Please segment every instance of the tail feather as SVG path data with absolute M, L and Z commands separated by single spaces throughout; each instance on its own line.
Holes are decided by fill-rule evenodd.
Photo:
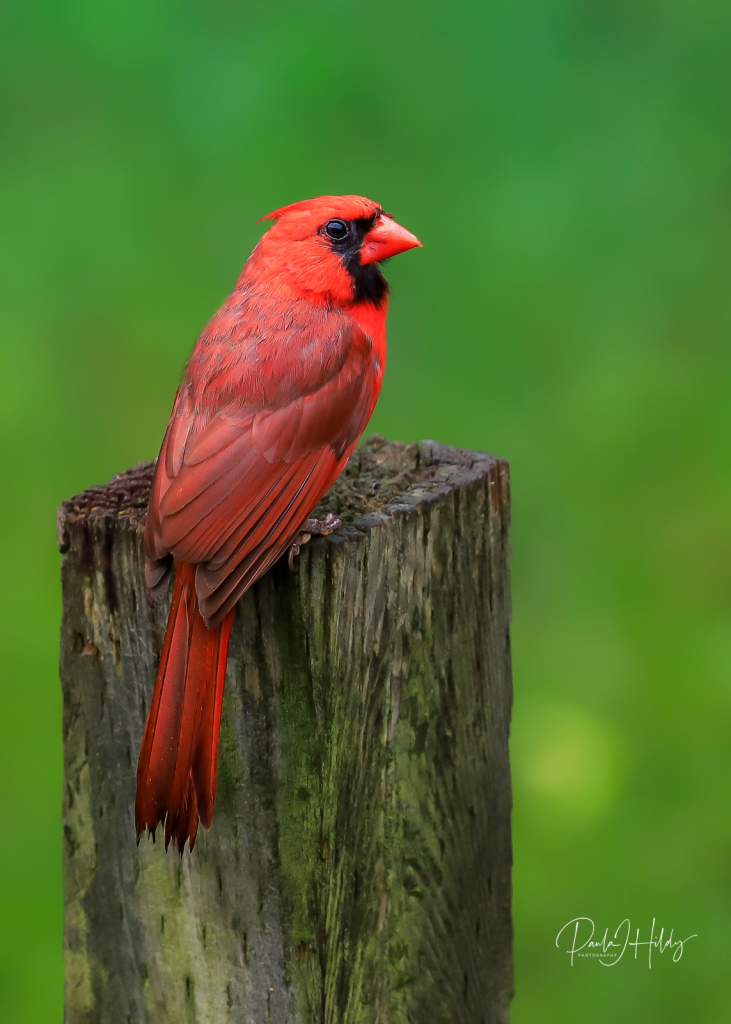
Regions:
M 195 564 L 179 563 L 160 664 L 141 749 L 137 772 L 136 823 L 138 842 L 146 827 L 154 837 L 158 825 L 164 821 L 166 850 L 171 839 L 182 853 L 187 840 L 193 849 L 199 820 L 209 829 L 212 820 L 216 793 L 218 740 L 227 655 L 233 616 L 233 610 L 213 630 L 206 627 L 199 611 L 195 587 Z
M 167 851 L 171 839 L 182 854 L 186 839 L 189 840 L 189 851 L 193 850 L 197 833 L 199 820 L 195 791 L 190 774 L 184 792 L 178 805 L 171 805 L 165 820 L 165 847 Z
M 213 818 L 217 784 L 218 758 L 221 713 L 224 692 L 227 657 L 234 612 L 229 612 L 215 629 L 219 631 L 219 641 L 215 648 L 208 647 L 209 660 L 206 671 L 207 684 L 202 704 L 202 714 L 192 766 L 192 772 L 200 820 L 206 829 L 210 828 Z
M 165 818 L 169 793 L 174 771 L 180 713 L 182 709 L 180 700 L 181 676 L 184 681 L 187 658 L 188 602 L 189 592 L 187 566 L 181 565 L 177 574 L 157 676 L 138 761 L 136 802 L 135 807 L 138 842 L 146 827 L 154 835 L 157 825 Z M 179 720 L 170 721 L 173 716 Z

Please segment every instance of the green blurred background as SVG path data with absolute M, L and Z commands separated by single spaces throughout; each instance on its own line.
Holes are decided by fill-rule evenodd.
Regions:
M 0 784 L 4 825 L 0 856 L 0 1019 L 27 1024 L 62 1020 L 61 748 L 57 646 L 60 606 L 53 509 L 64 498 L 157 451 L 180 373 L 198 332 L 231 287 L 260 230 L 254 220 L 283 203 L 323 193 L 357 192 L 376 198 L 422 238 L 425 247 L 391 263 L 390 365 L 372 428 L 403 441 L 426 437 L 496 452 L 512 462 L 514 504 L 515 1024 L 570 1021 L 716 1024 L 729 1016 L 727 930 L 731 920 L 731 687 L 731 347 L 731 10 L 719 0 L 526 0 L 486 2 L 234 2 L 230 0 L 14 0 L 0 12 L 0 233 L 0 416 L 3 432 Z M 652 969 L 627 957 L 611 971 L 590 960 L 572 967 L 553 943 L 560 927 L 578 914 L 612 930 L 626 916 L 647 938 L 652 918 L 677 937 L 697 933 L 678 964 L 656 954 Z

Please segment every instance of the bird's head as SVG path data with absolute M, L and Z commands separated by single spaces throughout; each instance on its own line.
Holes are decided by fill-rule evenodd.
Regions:
M 263 236 L 243 271 L 242 280 L 254 278 L 274 294 L 306 296 L 318 304 L 347 306 L 359 302 L 368 302 L 381 307 L 385 302 L 389 289 L 379 267 L 380 262 L 421 244 L 417 237 L 400 225 L 376 203 L 359 195 L 320 197 L 295 203 L 272 212 L 261 219 L 276 221 L 275 225 Z

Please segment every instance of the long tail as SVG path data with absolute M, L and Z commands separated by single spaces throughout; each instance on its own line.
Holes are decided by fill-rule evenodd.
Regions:
M 138 762 L 135 810 L 138 843 L 145 827 L 154 835 L 157 827 L 164 820 L 166 850 L 172 838 L 182 855 L 186 839 L 193 850 L 199 822 L 208 830 L 213 818 L 217 779 L 218 747 L 227 655 L 234 612 L 230 611 L 220 624 L 211 629 L 206 627 L 199 611 L 195 588 L 195 564 L 178 563 L 172 601 L 159 668 Z

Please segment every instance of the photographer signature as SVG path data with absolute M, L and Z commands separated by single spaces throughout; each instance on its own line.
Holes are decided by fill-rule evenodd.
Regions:
M 556 945 L 558 949 L 562 934 L 573 927 L 573 935 L 570 948 L 564 950 L 570 954 L 572 967 L 575 957 L 586 957 L 597 958 L 602 965 L 608 967 L 615 966 L 621 959 L 628 947 L 634 947 L 636 960 L 641 946 L 648 946 L 648 965 L 652 969 L 652 953 L 654 948 L 662 954 L 668 950 L 672 952 L 672 962 L 677 962 L 681 959 L 684 949 L 684 944 L 698 935 L 690 935 L 683 939 L 673 939 L 673 928 L 668 937 L 664 937 L 664 928 L 660 930 L 659 936 L 655 936 L 656 918 L 653 919 L 649 940 L 640 941 L 640 928 L 637 929 L 635 940 L 630 942 L 631 926 L 629 919 L 622 920 L 610 940 L 608 927 L 601 940 L 594 940 L 595 928 L 594 922 L 589 917 L 577 917 L 568 922 L 559 932 L 556 938 Z M 579 942 L 580 932 L 583 941 Z

